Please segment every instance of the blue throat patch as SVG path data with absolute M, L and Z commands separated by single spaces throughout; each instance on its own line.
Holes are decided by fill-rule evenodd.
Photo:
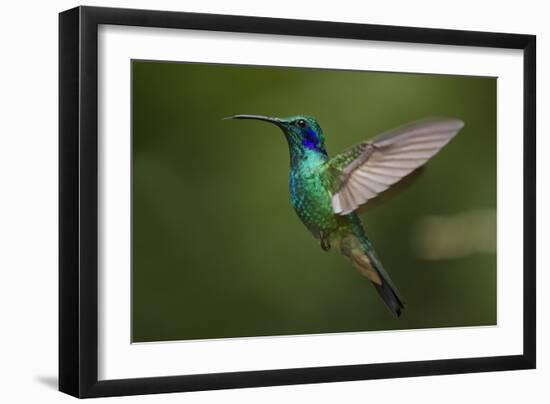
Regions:
M 327 153 L 324 149 L 320 147 L 319 142 L 319 138 L 317 134 L 313 129 L 308 127 L 305 132 L 304 136 L 302 138 L 302 144 L 308 149 L 318 152 L 322 154 L 327 155 Z
M 317 150 L 318 148 L 317 144 L 319 140 L 317 135 L 315 131 L 312 129 L 308 127 L 304 136 L 303 137 L 302 142 L 304 146 L 308 148 L 313 150 Z

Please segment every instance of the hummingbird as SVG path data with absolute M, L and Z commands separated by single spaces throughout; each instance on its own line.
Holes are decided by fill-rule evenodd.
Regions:
M 324 134 L 319 122 L 312 116 L 298 115 L 282 118 L 259 115 L 235 115 L 224 119 L 249 119 L 267 122 L 281 129 L 287 141 L 290 154 L 290 171 L 289 175 L 291 204 L 300 220 L 319 242 L 322 249 L 327 251 L 333 247 L 343 255 L 359 273 L 369 280 L 392 313 L 398 318 L 404 308 L 404 301 L 382 264 L 364 228 L 357 210 L 423 165 L 453 138 L 465 124 L 461 120 L 452 118 L 432 118 L 413 122 L 386 132 L 371 139 L 362 141 L 331 157 L 327 151 Z

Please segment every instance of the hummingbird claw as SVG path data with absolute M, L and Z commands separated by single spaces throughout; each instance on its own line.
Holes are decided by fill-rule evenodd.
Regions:
M 325 251 L 329 251 L 331 247 L 331 245 L 327 234 L 323 233 L 321 233 L 320 236 L 320 244 L 321 248 Z

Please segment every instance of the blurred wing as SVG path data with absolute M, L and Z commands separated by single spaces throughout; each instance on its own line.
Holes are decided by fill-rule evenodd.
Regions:
M 363 204 L 354 211 L 361 213 L 367 212 L 377 207 L 385 204 L 392 200 L 403 192 L 407 190 L 415 184 L 422 177 L 426 170 L 426 166 L 421 166 L 404 177 L 398 182 L 376 196 L 376 198 L 370 199 L 367 203 Z
M 345 215 L 355 210 L 424 164 L 452 139 L 464 125 L 462 121 L 455 119 L 442 118 L 417 121 L 382 134 L 370 141 L 362 142 L 335 156 L 327 164 L 327 168 L 331 175 L 330 187 L 333 191 L 332 196 L 333 211 L 338 214 Z

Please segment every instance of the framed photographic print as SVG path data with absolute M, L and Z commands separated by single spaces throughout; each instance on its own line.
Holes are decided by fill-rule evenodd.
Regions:
M 157 11 L 80 7 L 60 13 L 60 390 L 79 398 L 535 368 L 535 36 L 525 35 Z

